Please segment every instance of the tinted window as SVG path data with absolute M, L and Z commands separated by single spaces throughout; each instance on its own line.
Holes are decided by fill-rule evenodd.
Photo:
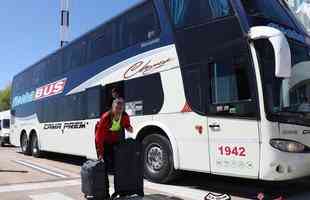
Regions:
M 247 14 L 256 18 L 268 18 L 268 19 L 280 24 L 288 26 L 292 28 L 296 28 L 295 27 L 293 20 L 287 14 L 285 9 L 281 6 L 279 1 L 275 0 L 242 0 L 242 2 L 247 13 Z
M 123 15 L 123 22 L 120 23 L 121 27 L 120 29 L 121 33 L 122 43 L 122 48 L 125 48 L 134 44 L 152 39 L 158 35 L 159 31 L 159 25 L 156 13 L 152 1 L 149 1 L 127 13 L 124 17 Z
M 194 25 L 203 23 L 209 20 L 213 19 L 227 16 L 232 14 L 232 10 L 228 0 L 165 0 L 171 16 L 171 18 L 175 26 L 179 28 L 182 27 Z
M 211 82 L 212 86 L 212 103 L 217 104 L 232 102 L 234 102 L 251 99 L 251 94 L 249 86 L 248 74 L 247 71 L 248 67 L 248 63 L 243 56 L 239 58 L 234 58 L 236 59 L 233 63 L 232 60 L 225 60 L 212 64 L 211 69 L 211 74 L 212 78 Z
M 10 128 L 10 120 L 8 119 L 4 119 L 3 122 L 3 128 L 6 129 Z
M 63 97 L 54 97 L 37 103 L 36 109 L 38 113 L 39 121 L 42 122 L 47 122 L 68 121 L 81 120 L 86 118 L 86 104 L 85 93 L 80 93 L 72 95 Z
M 81 41 L 71 47 L 72 52 L 71 59 L 71 69 L 79 67 L 85 64 L 85 56 L 86 44 L 88 44 L 84 41 Z
M 86 94 L 87 102 L 87 118 L 90 119 L 99 118 L 101 114 L 102 104 L 103 103 L 102 100 L 102 94 L 104 94 L 104 92 L 102 92 L 102 87 L 100 86 L 93 88 L 87 90 L 87 96 Z
M 147 76 L 141 78 L 133 79 L 125 82 L 125 89 L 126 111 L 131 115 L 149 115 L 158 113 L 162 107 L 164 99 L 164 97 L 161 79 L 159 74 L 155 74 Z
M 184 67 L 182 70 L 184 82 L 185 90 L 187 101 L 191 108 L 198 113 L 203 114 L 207 113 L 206 112 L 207 99 L 208 85 L 208 79 L 207 81 L 208 73 L 208 64 L 199 64 L 201 65 L 196 65 Z
M 251 62 L 250 64 L 249 59 L 246 55 L 243 55 L 230 58 L 224 58 L 210 65 L 211 87 L 211 113 L 224 114 L 236 115 L 240 116 L 249 117 L 257 116 L 256 111 L 257 113 L 255 101 L 253 98 L 255 89 L 250 89 L 250 85 L 254 85 L 250 83 L 250 74 Z
M 34 67 L 33 72 L 33 81 L 35 86 L 37 86 L 41 83 L 45 81 L 46 62 L 44 61 L 41 62 Z
M 49 57 L 48 62 L 47 72 L 48 80 L 50 80 L 56 77 L 57 76 L 59 76 L 62 72 L 61 56 L 60 55 L 62 54 L 57 53 L 59 54 L 55 54 Z
M 63 52 L 63 67 L 64 72 L 66 72 L 70 71 L 71 67 L 72 50 L 70 47 L 69 47 L 67 47 Z

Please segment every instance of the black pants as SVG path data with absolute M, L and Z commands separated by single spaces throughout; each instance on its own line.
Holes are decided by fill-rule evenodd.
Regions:
M 117 148 L 118 144 L 105 144 L 104 147 L 104 160 L 106 167 L 106 174 L 114 174 L 115 164 L 114 159 L 115 161 L 114 156 L 115 148 Z M 107 194 L 109 194 L 109 181 L 108 176 L 106 176 L 107 178 L 106 182 L 108 187 L 107 188 Z

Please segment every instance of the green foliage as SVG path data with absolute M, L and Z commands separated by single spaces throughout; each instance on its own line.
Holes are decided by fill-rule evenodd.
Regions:
M 9 109 L 11 108 L 11 104 L 10 100 L 11 96 L 11 85 L 8 86 L 4 88 L 4 89 L 0 91 L 0 111 L 10 110 Z

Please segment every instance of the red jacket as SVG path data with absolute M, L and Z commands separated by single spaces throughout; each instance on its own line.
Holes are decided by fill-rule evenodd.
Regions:
M 108 111 L 102 115 L 100 120 L 96 127 L 96 138 L 95 140 L 98 153 L 98 155 L 103 155 L 104 151 L 104 144 L 114 144 L 118 142 L 119 141 L 121 132 L 114 132 L 110 131 L 111 125 L 111 121 L 113 117 L 110 111 Z M 130 121 L 129 117 L 127 113 L 123 113 L 121 121 L 121 125 L 123 129 L 127 129 L 131 127 Z

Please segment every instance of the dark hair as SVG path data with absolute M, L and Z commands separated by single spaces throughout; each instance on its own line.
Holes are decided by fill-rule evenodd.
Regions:
M 111 92 L 112 90 L 112 94 L 114 92 L 119 93 L 119 92 L 118 88 L 114 87 L 115 88 L 112 88 Z

